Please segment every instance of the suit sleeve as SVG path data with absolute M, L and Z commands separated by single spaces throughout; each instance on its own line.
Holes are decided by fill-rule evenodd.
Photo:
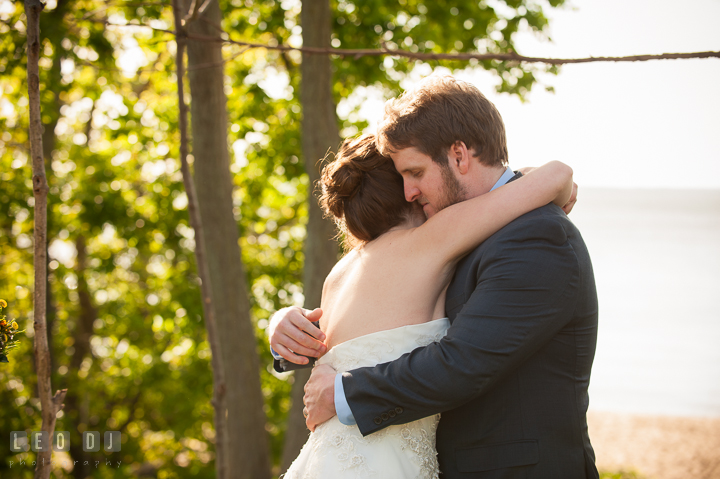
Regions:
M 474 289 L 442 340 L 408 353 L 394 361 L 369 368 L 361 368 L 343 373 L 343 385 L 348 402 L 362 434 L 367 435 L 394 424 L 402 424 L 455 408 L 485 393 L 548 342 L 572 317 L 580 284 L 578 262 L 561 223 L 555 219 L 538 217 L 512 223 L 483 246 L 482 257 L 477 262 L 476 273 L 467 276 L 476 280 Z

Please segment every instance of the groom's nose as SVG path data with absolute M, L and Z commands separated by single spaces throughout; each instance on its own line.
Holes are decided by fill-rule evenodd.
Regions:
M 406 201 L 411 202 L 416 200 L 420 195 L 420 190 L 416 187 L 405 182 L 404 185 L 404 192 Z

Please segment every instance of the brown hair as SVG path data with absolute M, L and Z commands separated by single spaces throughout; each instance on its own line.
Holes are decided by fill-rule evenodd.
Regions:
M 354 246 L 357 240 L 363 243 L 369 242 L 403 221 L 411 211 L 412 205 L 404 199 L 403 179 L 396 170 L 391 159 L 381 155 L 376 148 L 374 135 L 364 135 L 357 138 L 346 140 L 341 147 L 335 160 L 323 168 L 320 184 L 321 188 L 320 204 L 327 216 L 333 217 L 341 232 L 346 234 L 346 247 Z
M 422 153 L 427 155 L 442 166 L 447 166 L 447 150 L 458 141 L 464 142 L 468 149 L 473 149 L 480 162 L 488 166 L 502 166 L 507 164 L 508 158 L 505 130 L 501 116 L 495 107 L 475 86 L 448 76 L 430 76 L 421 82 L 415 89 L 407 91 L 397 98 L 386 102 L 384 117 L 378 129 L 378 145 L 380 153 L 387 155 L 408 147 L 415 147 Z

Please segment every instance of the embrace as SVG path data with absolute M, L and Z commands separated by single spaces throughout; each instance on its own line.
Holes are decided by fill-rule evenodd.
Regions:
M 591 261 L 579 231 L 566 216 L 575 201 L 571 169 L 558 161 L 518 174 L 509 168 L 504 124 L 496 108 L 475 87 L 448 76 L 434 76 L 388 103 L 377 133 L 346 141 L 335 159 L 323 170 L 321 203 L 326 213 L 334 217 L 346 240 L 347 252 L 325 280 L 320 309 L 285 308 L 274 315 L 269 328 L 276 369 L 283 371 L 291 363 L 309 366 L 308 357 L 320 357 L 305 388 L 304 412 L 311 435 L 285 476 L 289 479 L 380 478 L 384 479 L 427 478 L 598 479 L 587 427 L 588 387 L 597 338 L 598 306 Z

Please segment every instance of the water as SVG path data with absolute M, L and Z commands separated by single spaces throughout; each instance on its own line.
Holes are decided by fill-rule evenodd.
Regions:
M 720 190 L 635 190 L 581 189 L 578 202 L 570 217 L 582 232 L 592 258 L 600 303 L 600 321 L 597 351 L 590 386 L 591 410 L 649 414 L 708 416 L 720 416 L 720 231 Z

